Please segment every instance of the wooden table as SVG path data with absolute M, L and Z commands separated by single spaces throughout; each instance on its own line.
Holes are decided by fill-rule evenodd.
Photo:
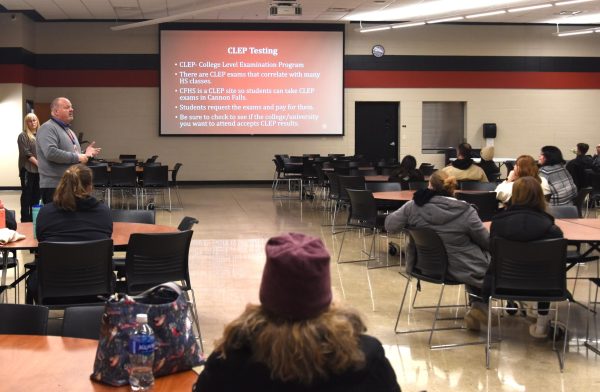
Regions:
M 413 196 L 416 191 L 414 190 L 403 190 L 401 191 L 377 192 L 373 192 L 373 197 L 380 200 L 401 201 L 409 201 L 413 199 Z
M 368 176 L 364 176 L 366 182 L 388 182 L 389 180 L 389 176 L 387 175 L 366 175 Z
M 130 391 L 129 386 L 119 387 L 113 387 L 90 381 L 89 377 L 92 372 L 98 343 L 97 340 L 69 338 L 54 336 L 8 335 L 0 335 L 0 389 L 4 391 L 50 392 L 55 391 L 71 391 L 75 392 L 86 391 Z M 197 378 L 197 374 L 191 370 L 155 379 L 154 392 L 169 391 L 183 391 L 190 392 Z
M 134 233 L 158 233 L 177 232 L 176 228 L 164 225 L 122 222 L 113 222 L 113 231 L 112 236 L 114 248 L 118 250 L 124 250 L 129 242 L 129 237 Z M 9 250 L 35 250 L 38 246 L 38 242 L 33 235 L 33 225 L 30 221 L 26 223 L 18 223 L 17 228 L 17 232 L 26 236 L 25 239 L 0 246 L 0 250 L 3 254 L 1 267 L 2 271 L 0 282 L 0 287 L 5 288 L 8 257 Z

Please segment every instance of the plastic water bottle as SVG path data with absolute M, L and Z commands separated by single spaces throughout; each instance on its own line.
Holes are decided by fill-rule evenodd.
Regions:
M 148 324 L 148 318 L 147 314 L 136 314 L 136 320 L 137 326 L 130 338 L 129 345 L 130 371 L 129 381 L 132 391 L 146 391 L 151 389 L 154 384 L 153 368 L 154 358 L 154 350 L 155 340 L 153 330 Z
M 33 231 L 33 235 L 34 239 L 37 239 L 36 227 L 37 219 L 39 212 L 42 206 L 42 203 L 40 199 L 39 204 L 32 206 L 32 215 Z

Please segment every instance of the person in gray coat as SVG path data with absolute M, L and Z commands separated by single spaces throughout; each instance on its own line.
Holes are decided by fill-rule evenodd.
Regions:
M 83 154 L 77 137 L 70 127 L 74 111 L 72 104 L 67 98 L 60 97 L 53 100 L 50 107 L 51 111 L 51 119 L 47 121 L 39 128 L 36 139 L 38 167 L 40 176 L 40 189 L 43 202 L 48 203 L 52 202 L 54 192 L 64 172 L 72 165 L 78 163 L 84 164 L 97 155 L 101 149 L 96 147 L 93 141 L 86 149 Z
M 476 211 L 470 204 L 452 197 L 457 185 L 456 179 L 443 171 L 439 170 L 432 174 L 428 188 L 417 191 L 413 199 L 388 216 L 385 221 L 385 229 L 389 232 L 397 232 L 403 229 L 414 228 L 431 228 L 439 235 L 443 242 L 448 256 L 448 275 L 452 279 L 465 284 L 470 292 L 478 295 L 481 291 L 483 280 L 490 263 L 489 246 L 489 232 L 484 226 Z M 471 310 L 465 318 L 469 329 L 479 329 L 479 323 L 487 320 L 486 310 L 481 306 L 481 302 L 473 302 Z M 416 255 L 409 247 L 407 254 L 407 271 L 414 265 Z

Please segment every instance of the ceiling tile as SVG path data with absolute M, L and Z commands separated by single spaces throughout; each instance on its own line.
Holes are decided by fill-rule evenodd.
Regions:
M 87 8 L 81 0 L 53 0 L 57 6 L 63 10 L 66 14 L 69 19 L 89 19 L 94 17 Z
M 68 19 L 68 15 L 52 0 L 26 0 L 43 18 L 48 19 Z M 80 0 L 72 0 L 78 2 Z
M 86 7 L 91 13 L 95 19 L 113 19 L 117 16 L 109 0 L 81 0 Z

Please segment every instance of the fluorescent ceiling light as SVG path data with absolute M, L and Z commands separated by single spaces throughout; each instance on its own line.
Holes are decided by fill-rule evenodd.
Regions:
M 539 9 L 551 7 L 554 5 L 550 3 L 546 3 L 548 4 L 543 4 L 531 6 L 523 7 L 508 9 L 508 12 L 513 13 L 517 12 L 521 12 Z
M 590 14 L 581 14 L 574 16 L 562 17 L 548 20 L 542 22 L 544 23 L 553 24 L 562 24 L 566 23 L 573 24 L 600 24 L 600 13 Z
M 593 1 L 594 0 L 572 0 L 568 1 L 565 1 L 553 3 L 557 6 L 567 5 L 581 3 Z
M 392 29 L 403 28 L 419 26 L 425 25 L 425 22 L 416 22 L 412 23 L 406 23 L 390 25 Z
M 583 30 L 579 31 L 576 31 L 560 33 L 556 34 L 560 37 L 571 36 L 577 35 L 590 34 L 594 32 L 594 30 Z
M 386 30 L 390 29 L 392 27 L 389 25 L 386 25 L 382 26 L 378 26 L 362 28 L 360 30 L 361 33 L 372 32 Z
M 428 21 L 427 20 L 427 24 L 431 24 L 447 22 L 459 20 L 465 19 L 461 16 L 456 16 L 458 17 L 452 17 L 434 20 Z
M 484 17 L 489 16 L 498 15 L 506 13 L 506 11 L 504 10 L 500 10 L 498 11 L 494 11 L 476 14 L 469 15 L 465 16 L 465 18 L 470 19 Z
M 343 19 L 350 20 L 369 20 L 374 21 L 378 20 L 382 21 L 397 20 L 414 20 L 423 19 L 437 15 L 464 13 L 470 13 L 479 10 L 484 11 L 487 9 L 502 8 L 525 2 L 525 0 L 433 0 L 431 1 L 421 1 L 416 4 L 398 7 L 388 6 L 378 11 L 373 11 L 357 13 L 349 15 Z

